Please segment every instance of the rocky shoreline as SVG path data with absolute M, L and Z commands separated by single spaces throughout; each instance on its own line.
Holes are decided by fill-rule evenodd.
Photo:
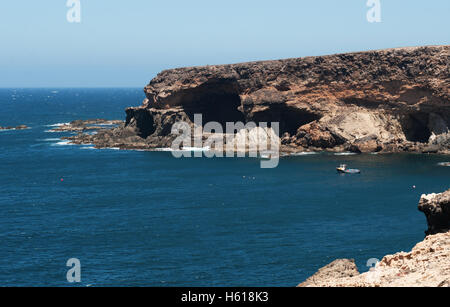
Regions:
M 315 274 L 299 285 L 299 287 L 450 287 L 450 190 L 440 194 L 423 195 L 419 203 L 419 210 L 425 213 L 428 224 L 427 236 L 424 241 L 420 242 L 409 252 L 401 252 L 394 255 L 387 255 L 373 268 L 368 272 L 360 274 L 353 259 L 339 259 L 322 268 Z
M 151 150 L 170 147 L 176 136 L 171 134 L 172 125 L 179 121 L 185 121 L 193 127 L 194 114 L 203 114 L 203 123 L 214 121 L 223 125 L 227 122 L 279 122 L 279 141 L 281 152 L 290 153 L 309 151 L 319 151 L 369 153 L 377 152 L 384 153 L 407 152 L 450 154 L 450 46 L 428 46 L 426 47 L 402 48 L 314 57 L 224 65 L 172 69 L 161 72 L 145 88 L 146 97 L 142 106 L 127 108 L 125 124 L 109 129 L 100 129 L 96 135 L 82 133 L 69 139 L 75 143 L 89 143 L 101 148 L 106 147 Z M 80 128 L 78 132 L 87 130 Z
M 76 120 L 69 123 L 65 123 L 57 126 L 48 132 L 82 132 L 98 130 L 115 128 L 124 124 L 124 121 L 120 120 L 93 119 L 88 120 Z

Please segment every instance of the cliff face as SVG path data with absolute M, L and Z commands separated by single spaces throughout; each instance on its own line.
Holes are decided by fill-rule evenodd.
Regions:
M 192 122 L 195 113 L 203 114 L 203 122 L 215 121 L 220 123 L 241 121 L 270 122 L 280 122 L 280 134 L 283 151 L 321 150 L 367 152 L 382 151 L 388 152 L 405 151 L 447 152 L 450 148 L 450 46 L 437 46 L 394 49 L 304 58 L 225 65 L 173 69 L 161 72 L 145 87 L 146 99 L 142 106 L 127 109 L 126 134 L 134 133 L 139 136 L 141 145 L 159 147 L 169 146 L 173 138 L 170 134 L 173 123 L 179 120 Z
M 314 275 L 298 286 L 303 287 L 393 287 L 397 286 L 406 287 L 422 286 L 441 287 L 450 287 L 450 190 L 440 194 L 423 195 L 419 203 L 419 210 L 425 213 L 428 224 L 427 238 L 415 246 L 410 253 L 401 252 L 394 255 L 385 256 L 378 264 L 367 273 L 359 274 L 353 260 L 343 259 L 337 260 L 321 269 Z

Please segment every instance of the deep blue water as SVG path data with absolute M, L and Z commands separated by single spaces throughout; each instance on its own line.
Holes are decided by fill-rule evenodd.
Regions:
M 49 125 L 73 120 L 94 118 L 123 119 L 125 107 L 139 105 L 144 97 L 141 89 L 2 89 L 0 93 L 0 126 L 27 124 L 30 130 L 0 132 L 0 285 L 26 286 L 47 285 L 66 286 L 66 261 L 70 258 L 80 258 L 82 269 L 82 285 L 105 286 L 294 286 L 336 258 L 354 258 L 363 272 L 367 260 L 411 248 L 424 237 L 425 217 L 416 209 L 421 193 L 440 192 L 449 188 L 450 168 L 437 166 L 437 162 L 450 161 L 450 156 L 416 155 L 375 155 L 339 156 L 324 154 L 283 158 L 277 169 L 261 169 L 257 159 L 176 159 L 168 152 L 145 152 L 89 149 L 85 146 L 64 146 L 56 139 L 62 134 L 48 133 Z M 362 175 L 344 176 L 336 174 L 335 167 L 342 162 L 363 170 Z

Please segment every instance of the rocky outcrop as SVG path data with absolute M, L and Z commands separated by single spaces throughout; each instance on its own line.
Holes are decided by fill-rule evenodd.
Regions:
M 330 265 L 322 269 L 299 286 L 304 287 L 450 287 L 450 232 L 428 236 L 424 241 L 418 244 L 409 252 L 402 252 L 392 255 L 385 256 L 376 266 L 366 273 L 352 275 L 356 273 L 351 260 L 338 260 L 343 265 Z M 327 270 L 327 274 L 323 273 Z
M 0 130 L 24 130 L 30 128 L 25 125 L 21 125 L 14 127 L 10 126 L 4 127 L 0 126 Z
M 339 259 L 321 269 L 315 274 L 299 285 L 301 287 L 412 287 L 417 286 L 444 287 L 450 287 L 450 190 L 440 194 L 423 195 L 419 203 L 419 210 L 425 213 L 428 223 L 427 237 L 413 248 L 411 252 L 403 252 L 386 256 L 368 272 L 359 274 L 353 260 Z
M 120 120 L 116 120 L 94 119 L 88 120 L 76 120 L 69 123 L 59 125 L 48 131 L 53 132 L 81 132 L 85 131 L 98 130 L 108 128 L 115 128 L 119 126 L 123 126 L 124 121 Z
M 339 259 L 334 261 L 328 265 L 322 268 L 315 274 L 299 285 L 299 287 L 314 287 L 326 280 L 341 280 L 345 278 L 350 278 L 356 276 L 360 274 L 354 260 L 352 259 Z
M 279 122 L 282 151 L 323 150 L 365 152 L 450 152 L 450 46 L 430 46 L 426 47 L 403 48 L 313 57 L 235 64 L 173 69 L 161 72 L 145 88 L 146 98 L 142 106 L 128 108 L 125 126 L 109 133 L 109 137 L 129 148 L 134 148 L 137 143 L 130 143 L 130 132 L 139 138 L 138 147 L 169 147 L 174 137 L 171 133 L 172 124 L 181 120 L 192 124 L 194 114 L 203 114 L 203 123 L 214 121 L 223 124 L 227 122 Z
M 420 200 L 419 205 L 419 210 L 425 214 L 427 221 L 428 225 L 428 229 L 426 232 L 427 235 L 450 231 L 450 190 L 440 194 L 435 194 L 423 195 Z

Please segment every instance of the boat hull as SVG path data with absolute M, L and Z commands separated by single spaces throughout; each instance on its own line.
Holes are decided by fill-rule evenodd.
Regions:
M 361 172 L 360 170 L 356 169 L 347 169 L 345 170 L 337 168 L 337 172 L 343 174 L 360 174 Z

